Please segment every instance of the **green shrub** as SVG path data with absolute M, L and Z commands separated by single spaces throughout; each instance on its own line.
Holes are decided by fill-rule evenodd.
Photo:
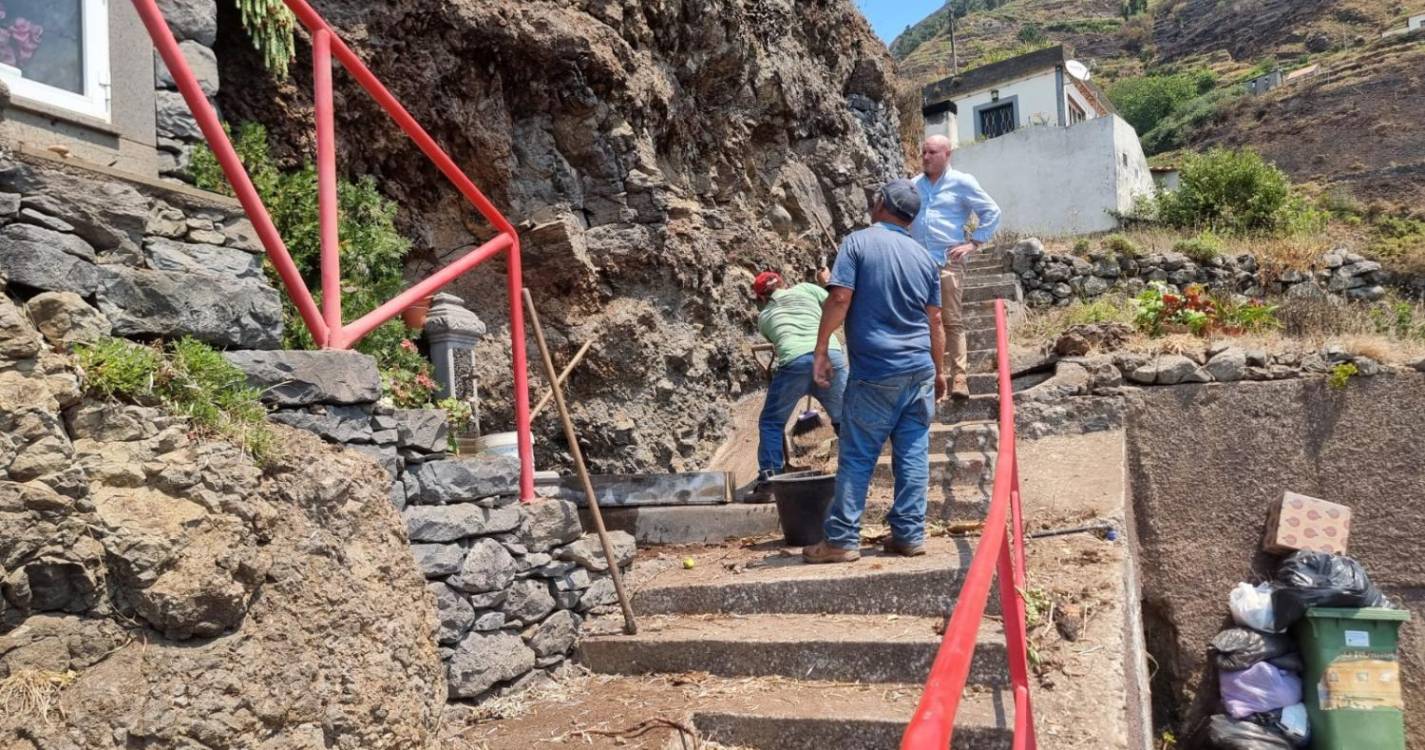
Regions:
M 1210 231 L 1205 231 L 1192 238 L 1183 239 L 1176 242 L 1173 247 L 1174 251 L 1186 255 L 1198 263 L 1206 263 L 1219 256 L 1224 252 L 1225 246 L 1221 239 Z
M 1164 153 L 1186 147 L 1197 132 L 1217 121 L 1231 103 L 1243 96 L 1241 87 L 1213 88 L 1187 101 L 1176 108 L 1148 131 L 1139 131 L 1145 152 L 1149 155 Z
M 1088 254 L 1091 248 L 1091 244 L 1087 238 L 1080 238 L 1075 241 L 1072 252 L 1076 255 L 1083 256 Z
M 404 290 L 403 270 L 410 243 L 395 229 L 396 204 L 381 195 L 371 177 L 338 180 L 338 200 L 343 318 L 353 321 Z M 315 168 L 310 162 L 295 171 L 282 171 L 271 156 L 265 127 L 254 122 L 239 126 L 234 145 L 302 277 L 320 306 L 320 238 Z M 403 406 L 419 406 L 428 402 L 431 391 L 428 364 L 419 355 L 409 356 L 414 350 L 400 321 L 392 319 L 368 334 L 354 348 L 377 359 L 390 395 Z M 233 194 L 212 152 L 205 146 L 198 146 L 193 155 L 191 173 L 200 189 Z M 294 349 L 315 348 L 311 336 L 295 307 L 284 294 L 284 347 Z M 272 282 L 280 288 L 280 281 L 269 264 L 268 271 Z M 404 384 L 399 395 L 390 390 L 394 384 Z
M 1114 84 L 1108 91 L 1109 97 L 1121 114 L 1140 134 L 1149 132 L 1161 122 L 1185 106 L 1196 97 L 1213 88 L 1215 79 L 1209 70 L 1183 73 L 1154 75 L 1125 79 Z
M 1096 324 L 1110 322 L 1132 323 L 1134 318 L 1134 310 L 1130 302 L 1121 297 L 1111 296 L 1102 296 L 1091 300 L 1074 303 L 1067 308 L 1065 322 L 1067 326 Z
M 1279 309 L 1279 305 L 1271 305 L 1259 300 L 1252 300 L 1244 302 L 1238 302 L 1229 298 L 1224 299 L 1218 298 L 1215 302 L 1217 313 L 1217 321 L 1221 326 L 1240 329 L 1244 332 L 1256 332 L 1280 329 L 1282 324 L 1277 314 Z
M 1046 39 L 1043 29 L 1037 24 L 1032 22 L 1021 26 L 1016 36 L 1020 42 L 1026 44 L 1038 44 L 1043 43 Z
M 1425 273 L 1425 221 L 1395 216 L 1384 215 L 1375 218 L 1371 241 L 1367 249 L 1369 253 L 1389 263 L 1392 268 L 1407 273 Z
M 161 404 L 174 414 L 187 418 L 199 433 L 227 439 L 261 463 L 267 459 L 273 446 L 273 436 L 266 423 L 266 411 L 260 401 L 259 390 L 247 386 L 245 374 L 226 360 L 219 351 L 195 339 L 185 337 L 166 346 L 162 344 L 145 345 L 114 338 L 103 339 L 93 344 L 76 346 L 76 354 L 89 391 L 105 398 L 149 405 Z
M 1282 171 L 1253 151 L 1216 148 L 1204 154 L 1187 157 L 1180 173 L 1179 190 L 1160 194 L 1158 209 L 1159 218 L 1170 225 L 1187 228 L 1205 228 L 1233 232 L 1282 232 L 1308 229 L 1320 220 L 1319 212 L 1312 211 L 1293 191 L 1290 181 Z
M 1357 367 L 1354 363 L 1346 362 L 1335 365 L 1328 376 L 1327 381 L 1328 387 L 1337 390 L 1342 390 L 1346 388 L 1350 379 L 1360 373 Z
M 1117 255 L 1130 258 L 1140 258 L 1143 254 L 1143 249 L 1138 245 L 1124 235 L 1118 234 L 1113 234 L 1105 238 L 1102 243 L 1103 247 Z

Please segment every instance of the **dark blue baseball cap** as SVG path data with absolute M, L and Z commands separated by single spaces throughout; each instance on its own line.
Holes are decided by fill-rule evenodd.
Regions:
M 919 194 L 911 180 L 897 179 L 888 182 L 881 188 L 880 192 L 885 208 L 893 214 L 906 221 L 913 221 L 919 212 L 921 203 Z

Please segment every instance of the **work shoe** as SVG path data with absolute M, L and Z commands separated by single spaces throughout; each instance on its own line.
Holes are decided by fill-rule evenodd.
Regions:
M 804 548 L 802 555 L 805 562 L 813 564 L 853 562 L 860 559 L 859 548 L 842 548 L 833 546 L 824 541 L 808 547 Z
M 898 555 L 906 557 L 915 557 L 924 555 L 926 552 L 924 543 L 909 543 L 896 540 L 892 538 L 887 538 L 883 543 L 883 551 L 887 554 Z
M 754 504 L 764 504 L 773 502 L 774 498 L 771 488 L 770 482 L 763 480 L 758 480 L 740 499 L 741 503 Z
M 967 377 L 964 373 L 957 373 L 953 378 L 951 389 L 951 397 L 956 400 L 966 400 L 970 398 L 970 390 Z

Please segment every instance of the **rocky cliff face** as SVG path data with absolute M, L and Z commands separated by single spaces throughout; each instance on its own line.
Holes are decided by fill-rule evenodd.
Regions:
M 197 441 L 185 424 L 150 408 L 91 401 L 62 347 L 89 332 L 78 296 L 50 293 L 18 304 L 0 292 L 0 707 L 0 747 L 23 749 L 177 747 L 244 748 L 410 748 L 426 745 L 445 695 L 435 640 L 435 610 L 387 495 L 388 478 L 359 454 L 321 445 L 316 437 L 282 427 L 282 455 L 261 470 L 229 444 Z
M 577 420 L 595 466 L 603 470 L 687 467 L 699 464 L 723 428 L 728 400 L 760 384 L 761 374 L 745 344 L 756 319 L 748 292 L 754 272 L 770 267 L 801 280 L 833 246 L 830 239 L 864 220 L 865 189 L 903 171 L 889 57 L 849 0 L 567 0 L 544 2 L 418 0 L 394 5 L 330 0 L 319 8 L 416 116 L 523 232 L 525 272 L 560 360 L 587 339 L 599 341 L 570 382 Z M 420 251 L 410 270 L 418 277 L 489 235 L 474 214 L 351 82 L 338 76 L 338 131 L 343 169 L 376 175 L 384 191 L 398 200 Z M 253 83 L 224 87 L 221 102 L 230 121 L 262 120 L 299 156 L 310 153 L 309 72 L 298 64 L 293 85 L 269 85 L 233 18 L 222 16 L 218 44 L 223 80 Z M 501 269 L 486 266 L 471 273 L 454 288 L 490 323 L 492 332 L 479 355 L 488 429 L 509 425 L 508 350 Z M 552 437 L 559 434 L 550 412 L 539 427 Z

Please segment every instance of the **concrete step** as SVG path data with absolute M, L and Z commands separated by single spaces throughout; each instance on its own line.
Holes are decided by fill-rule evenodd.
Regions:
M 1011 280 L 967 286 L 962 292 L 962 301 L 975 302 L 989 301 L 997 299 L 1020 300 L 1020 288 L 1017 282 Z
M 948 424 L 968 421 L 985 422 L 993 422 L 998 420 L 998 397 L 994 395 L 972 395 L 970 399 L 964 400 L 945 399 L 938 405 L 938 414 L 941 421 Z
M 753 504 L 734 503 L 725 505 L 691 506 L 650 506 L 601 509 L 606 528 L 632 533 L 639 545 L 721 543 L 728 540 L 778 533 L 780 528 L 775 506 L 770 504 Z M 595 528 L 587 509 L 580 509 L 584 529 Z
M 972 350 L 967 353 L 967 368 L 969 372 L 984 373 L 991 373 L 995 371 L 997 366 L 996 350 L 991 348 L 976 350 Z
M 1001 273 L 989 272 L 985 273 L 974 274 L 967 276 L 965 284 L 965 289 L 975 288 L 989 285 L 1013 283 L 1017 281 L 1018 277 L 1016 275 L 1008 273 Z
M 983 480 L 992 471 L 993 457 L 981 452 L 970 452 L 950 454 L 932 452 L 930 456 L 930 485 L 940 485 L 949 484 L 956 485 L 975 484 Z M 873 483 L 891 487 L 894 481 L 892 457 L 884 454 L 878 460 L 872 479 Z
M 692 569 L 674 568 L 661 573 L 641 585 L 633 597 L 633 609 L 641 615 L 672 614 L 858 614 L 938 617 L 950 612 L 978 538 L 941 538 L 928 539 L 926 555 L 914 558 L 884 555 L 878 547 L 862 546 L 862 559 L 852 563 L 808 566 L 796 552 L 772 543 L 763 548 L 766 552 L 731 578 L 719 564 L 700 564 Z M 992 600 L 990 609 L 998 611 L 998 602 Z
M 705 672 L 722 677 L 782 676 L 798 680 L 885 683 L 923 683 L 942 639 L 936 629 L 943 626 L 943 618 L 872 615 L 775 615 L 742 616 L 694 615 L 643 617 L 638 636 L 616 634 L 587 637 L 579 645 L 583 663 L 596 673 L 632 675 L 663 673 Z M 970 683 L 1001 686 L 1008 684 L 1005 640 L 998 623 L 986 620 L 971 665 Z
M 724 745 L 761 750 L 880 750 L 898 747 L 906 724 L 914 713 L 923 688 L 917 685 L 844 686 L 824 683 L 791 683 L 768 688 L 753 696 L 739 697 L 740 705 L 696 709 L 691 720 L 698 732 L 708 739 Z M 1013 702 L 1007 691 L 967 692 L 957 712 L 955 747 L 983 750 L 1007 750 L 1012 746 Z
M 930 452 L 932 456 L 963 452 L 972 453 L 994 452 L 997 448 L 998 428 L 994 422 L 976 422 L 964 424 L 946 424 L 937 422 L 930 426 Z M 889 440 L 883 448 L 881 456 L 888 457 L 893 454 Z
M 996 349 L 996 331 L 992 323 L 988 326 L 972 325 L 966 325 L 967 347 L 971 350 Z

